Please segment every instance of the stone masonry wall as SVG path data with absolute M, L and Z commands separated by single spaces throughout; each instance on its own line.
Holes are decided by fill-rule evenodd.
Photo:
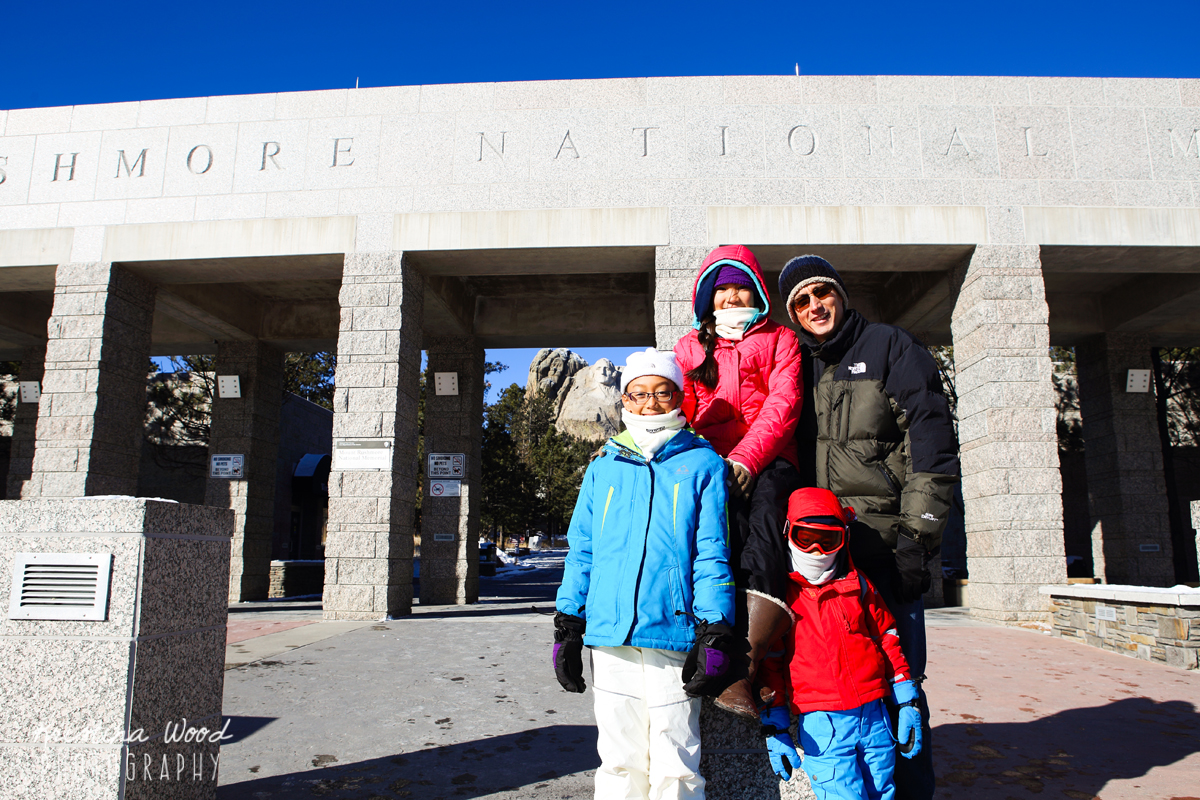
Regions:
M 1191 607 L 1071 597 L 1051 596 L 1053 635 L 1144 660 L 1192 670 L 1200 667 L 1200 604 Z M 1110 608 L 1116 620 L 1101 619 L 1097 614 L 1099 608 L 1101 614 Z

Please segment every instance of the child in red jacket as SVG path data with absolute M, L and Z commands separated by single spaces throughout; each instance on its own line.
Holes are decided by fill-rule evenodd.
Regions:
M 916 687 L 900 648 L 893 618 L 869 580 L 855 569 L 845 545 L 848 525 L 854 518 L 853 509 L 843 508 L 836 496 L 824 489 L 804 488 L 790 495 L 785 533 L 792 567 L 787 599 L 797 622 L 762 663 L 760 678 L 775 694 L 772 706 L 761 714 L 772 768 L 784 780 L 790 780 L 792 768 L 801 761 L 789 734 L 790 711 L 800 716 L 799 729 L 804 756 L 802 763 L 818 800 L 829 798 L 893 799 L 896 742 L 900 742 L 902 755 L 912 759 L 921 749 L 921 726 Z M 898 735 L 894 740 L 885 698 L 891 698 L 899 708 Z
M 719 707 L 755 721 L 759 717 L 758 694 L 753 688 L 757 664 L 770 644 L 792 625 L 784 600 L 788 555 L 778 535 L 787 498 L 801 484 L 794 433 L 800 412 L 800 359 L 798 339 L 792 331 L 770 319 L 770 297 L 754 254 L 741 244 L 715 248 L 703 261 L 693 290 L 693 329 L 674 346 L 678 362 L 684 372 L 683 414 L 727 463 L 731 488 L 729 509 L 731 564 L 739 593 L 738 632 L 747 637 L 749 652 L 736 664 L 737 678 L 715 701 Z

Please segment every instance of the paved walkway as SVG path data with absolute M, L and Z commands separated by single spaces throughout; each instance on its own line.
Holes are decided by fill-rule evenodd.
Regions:
M 591 773 L 597 763 L 590 691 L 582 696 L 561 692 L 549 668 L 550 616 L 531 610 L 550 611 L 561 569 L 554 557 L 534 560 L 481 581 L 482 602 L 476 606 L 416 608 L 412 617 L 379 623 L 320 622 L 319 600 L 241 605 L 231 608 L 224 707 L 234 739 L 222 746 L 220 798 L 493 798 L 497 800 L 591 798 Z M 1200 800 L 1200 675 L 1135 660 L 1029 631 L 981 625 L 956 608 L 929 612 L 929 691 L 933 708 L 940 798 L 1031 798 Z

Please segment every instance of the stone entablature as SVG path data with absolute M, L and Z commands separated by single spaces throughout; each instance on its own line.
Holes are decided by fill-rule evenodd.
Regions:
M 1050 598 L 1053 634 L 1140 659 L 1193 670 L 1200 665 L 1200 590 L 1182 586 L 1163 588 L 1099 584 L 1095 585 L 1043 586 L 1039 591 Z
M 0 229 L 41 229 L 237 219 L 360 217 L 357 251 L 389 249 L 391 220 L 362 218 L 373 214 L 573 208 L 799 206 L 976 206 L 986 208 L 990 243 L 1027 243 L 1026 228 L 1058 227 L 1022 221 L 1002 209 L 1054 207 L 1196 207 L 1200 201 L 1200 80 L 855 76 L 763 76 L 592 80 L 398 87 L 165 100 L 0 112 Z M 686 232 L 704 226 L 685 214 L 672 221 L 672 244 L 682 244 Z

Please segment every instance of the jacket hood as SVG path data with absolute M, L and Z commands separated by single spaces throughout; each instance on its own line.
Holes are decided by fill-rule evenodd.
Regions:
M 741 269 L 753 280 L 757 294 L 763 305 L 759 312 L 746 327 L 747 330 L 768 318 L 770 311 L 770 301 L 765 280 L 755 257 L 748 247 L 741 245 L 725 245 L 712 250 L 705 259 L 695 282 L 693 292 L 693 329 L 700 330 L 703 318 L 711 312 L 716 287 L 715 280 L 721 268 L 725 266 L 731 266 Z

